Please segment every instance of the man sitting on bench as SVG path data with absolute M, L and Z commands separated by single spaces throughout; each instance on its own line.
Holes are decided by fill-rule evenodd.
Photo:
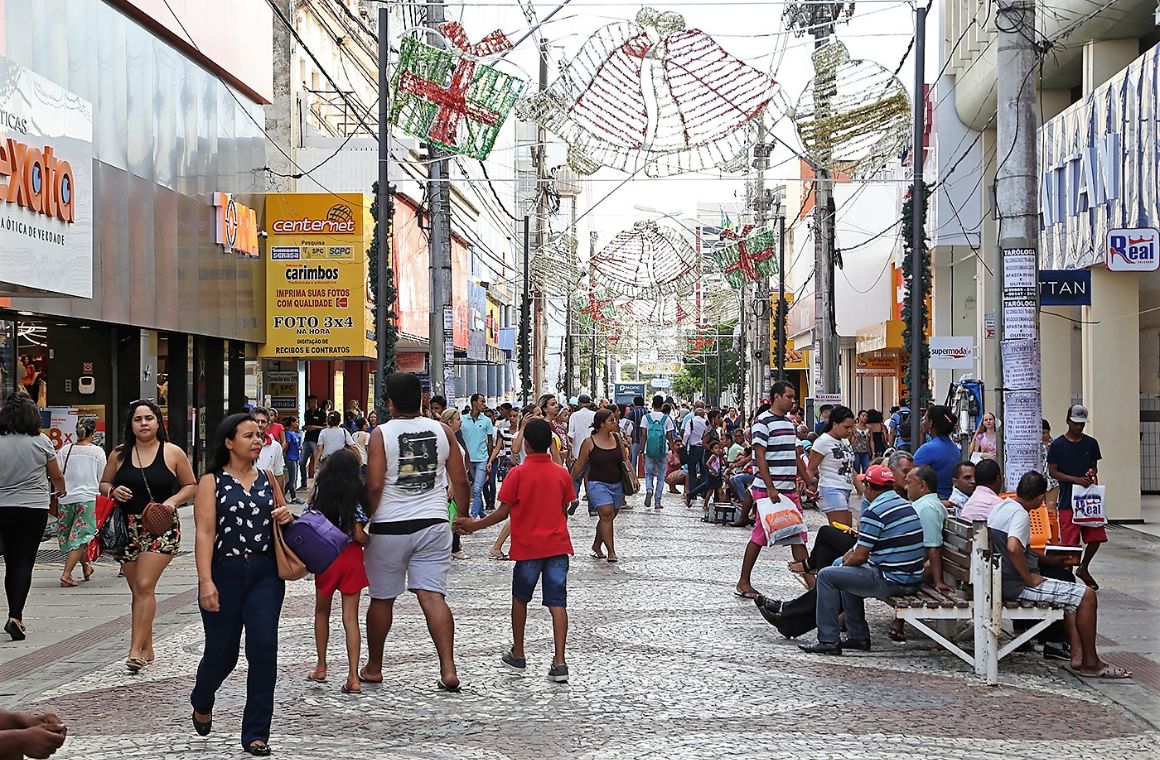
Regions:
M 820 568 L 816 581 L 817 601 L 816 620 L 819 641 L 811 645 L 799 645 L 802 650 L 809 653 L 840 655 L 845 648 L 869 651 L 871 646 L 869 629 L 865 620 L 864 599 L 913 594 L 919 587 L 924 575 L 923 529 L 917 514 L 911 505 L 894 491 L 894 475 L 890 468 L 879 465 L 868 468 L 863 480 L 870 503 L 861 516 L 857 544 L 843 556 L 841 565 Z M 840 638 L 839 611 L 844 611 L 848 638 Z
M 1030 471 L 1021 478 L 1014 499 L 1006 499 L 994 507 L 986 519 L 993 548 L 999 553 L 1002 561 L 1002 594 L 1004 601 L 1020 600 L 1038 603 L 1047 602 L 1066 610 L 1064 621 L 1070 642 L 1071 660 L 1065 668 L 1077 675 L 1110 679 L 1128 678 L 1132 675 L 1124 669 L 1100 660 L 1095 643 L 1097 628 L 1097 593 L 1086 585 L 1043 577 L 1039 572 L 1038 558 L 1030 549 L 1030 512 L 1041 504 L 1047 489 L 1046 479 L 1040 472 Z

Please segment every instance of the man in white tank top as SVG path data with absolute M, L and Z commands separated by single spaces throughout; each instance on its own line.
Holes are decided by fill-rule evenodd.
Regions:
M 371 599 L 367 614 L 368 661 L 360 673 L 360 680 L 371 683 L 381 682 L 385 640 L 392 624 L 394 600 L 405 591 L 414 592 L 425 615 L 440 661 L 439 689 L 458 692 L 460 687 L 453 655 L 454 620 L 445 600 L 452 539 L 448 505 L 449 493 L 455 499 L 459 517 L 467 517 L 470 504 L 470 490 L 462 454 L 449 426 L 421 415 L 421 382 L 415 374 L 397 372 L 386 378 L 386 396 L 391 419 L 373 430 L 368 448 L 367 486 L 369 539 L 364 556 Z

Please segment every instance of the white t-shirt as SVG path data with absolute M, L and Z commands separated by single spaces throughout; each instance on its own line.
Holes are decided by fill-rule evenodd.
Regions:
M 1023 506 L 1013 499 L 1008 498 L 1002 501 L 992 509 L 986 520 L 988 527 L 1004 533 L 1009 537 L 1017 537 L 1025 548 L 1030 547 L 1030 521 L 1029 514 Z
M 285 469 L 285 462 L 282 448 L 279 441 L 268 435 L 267 440 L 260 453 L 256 463 L 256 468 L 262 471 L 269 471 L 276 476 L 283 476 Z
M 382 496 L 371 517 L 371 522 L 394 522 L 408 520 L 448 517 L 448 482 L 446 466 L 451 451 L 442 423 L 431 419 L 419 417 L 406 419 L 393 419 L 379 426 L 384 443 L 386 458 L 386 475 Z
M 819 476 L 819 487 L 827 488 L 852 489 L 853 485 L 853 454 L 851 444 L 846 440 L 836 438 L 828 433 L 822 433 L 812 445 L 811 452 L 817 452 L 823 456 L 818 468 Z
M 595 416 L 595 411 L 588 407 L 582 407 L 570 415 L 568 423 L 568 434 L 572 441 L 573 451 L 578 456 L 581 445 L 592 433 L 592 423 Z
M 363 466 L 367 465 L 368 461 L 367 447 L 370 440 L 370 433 L 364 430 L 360 430 L 352 434 L 352 439 L 358 451 Z
M 94 445 L 85 445 L 79 446 L 71 444 L 62 448 L 57 457 L 58 463 L 63 468 L 66 482 L 66 496 L 61 502 L 70 504 L 93 501 L 99 493 L 99 483 L 107 461 L 105 453 L 101 447 Z
M 349 431 L 344 428 L 338 427 L 327 427 L 319 433 L 318 443 L 323 447 L 323 452 L 321 456 L 320 461 L 342 449 L 348 445 L 354 446 L 354 441 Z

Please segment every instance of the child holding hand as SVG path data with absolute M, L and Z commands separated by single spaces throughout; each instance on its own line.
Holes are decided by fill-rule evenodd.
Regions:
M 456 518 L 455 529 L 468 534 L 510 518 L 511 538 L 510 558 L 514 561 L 512 589 L 512 618 L 513 646 L 501 659 L 504 664 L 522 673 L 526 670 L 524 640 L 528 605 L 538 582 L 542 579 L 543 605 L 549 608 L 553 624 L 554 656 L 548 679 L 557 682 L 567 682 L 569 676 L 565 653 L 568 624 L 567 609 L 567 571 L 573 550 L 567 525 L 567 509 L 575 497 L 571 477 L 567 470 L 555 463 L 549 451 L 552 444 L 552 428 L 544 418 L 528 420 L 523 432 L 527 455 L 522 463 L 511 470 L 500 489 L 497 509 L 485 518 L 473 521 L 469 518 Z

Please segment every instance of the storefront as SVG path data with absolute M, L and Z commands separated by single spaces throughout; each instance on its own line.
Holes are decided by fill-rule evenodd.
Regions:
M 1110 518 L 1124 520 L 1140 519 L 1140 491 L 1160 493 L 1160 329 L 1160 191 L 1155 168 L 1160 164 L 1160 125 L 1155 117 L 1160 99 L 1160 48 L 1154 47 L 1136 60 L 1116 60 L 1124 47 L 1097 42 L 1084 46 L 1085 70 L 1122 70 L 1045 124 L 1040 131 L 1040 260 L 1042 270 L 1087 269 L 1090 273 L 1090 306 L 1041 308 L 1043 410 L 1055 430 L 1063 430 L 1066 405 L 1079 400 L 1089 408 L 1090 420 L 1086 432 L 1101 441 L 1100 482 L 1106 485 Z
M 885 412 L 898 403 L 902 393 L 902 363 L 907 354 L 904 350 L 902 335 L 904 326 L 901 320 L 890 319 L 858 331 L 855 358 L 855 392 L 852 397 L 857 407 L 865 409 L 876 409 Z
M 6 174 L 0 182 L 25 181 L 14 201 L 0 207 L 0 387 L 7 393 L 23 386 L 46 409 L 101 411 L 115 443 L 130 400 L 153 398 L 166 408 L 170 438 L 200 456 L 206 438 L 229 409 L 241 408 L 255 394 L 256 348 L 264 333 L 259 317 L 262 274 L 256 246 L 261 192 L 265 150 L 262 106 L 238 98 L 225 84 L 154 29 L 149 29 L 110 3 L 55 0 L 8 0 L 0 5 L 0 63 L 5 81 L 16 83 L 0 101 L 4 137 L 24 144 L 22 175 Z M 60 35 L 60 20 L 68 13 L 70 34 Z

